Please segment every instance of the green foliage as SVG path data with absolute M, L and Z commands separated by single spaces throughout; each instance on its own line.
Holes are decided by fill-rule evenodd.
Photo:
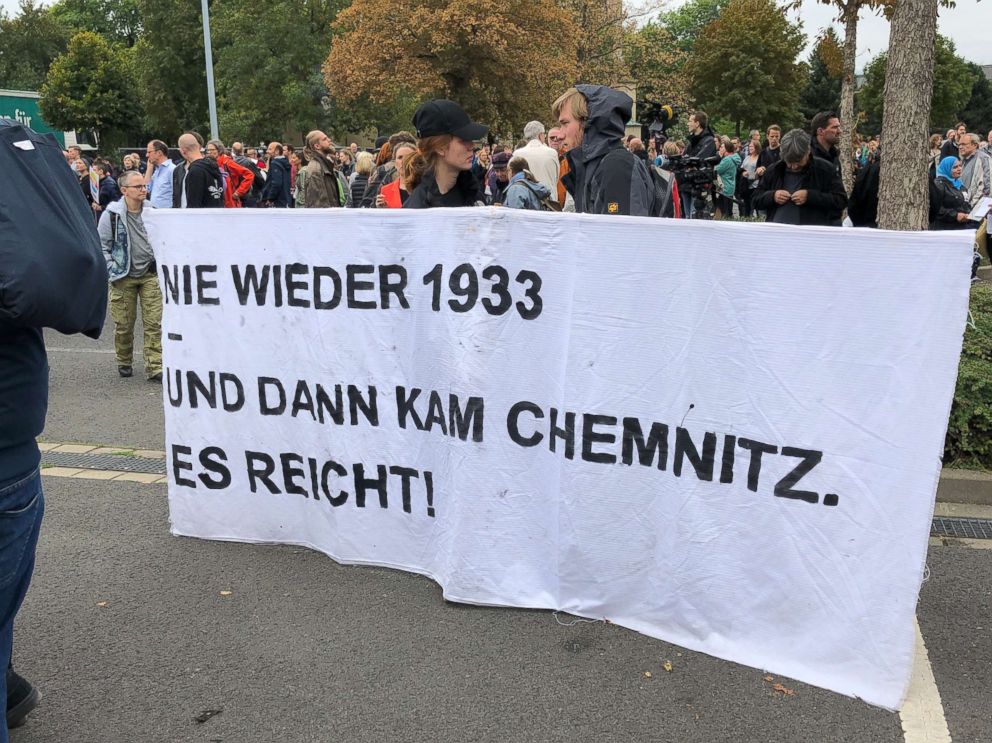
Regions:
M 92 130 L 98 134 L 101 148 L 106 151 L 125 141 L 128 135 L 140 128 L 140 107 L 133 91 L 133 82 L 129 77 L 129 61 L 124 50 L 112 47 L 102 37 L 90 32 L 80 32 L 70 40 L 68 50 L 53 63 L 40 90 L 39 108 L 46 122 L 54 128 L 66 130 Z
M 977 282 L 971 289 L 970 311 L 974 324 L 966 329 L 957 382 L 945 443 L 944 462 L 949 466 L 992 469 L 992 286 Z
M 969 61 L 968 66 L 973 76 L 973 83 L 971 91 L 971 96 L 968 102 L 955 118 L 967 123 L 971 131 L 979 133 L 986 133 L 992 129 L 992 83 L 985 76 L 982 67 Z
M 973 74 L 967 63 L 956 54 L 953 42 L 938 34 L 937 39 L 932 105 L 930 124 L 932 131 L 945 129 L 957 122 L 957 115 L 968 103 L 973 87 Z M 884 110 L 884 87 L 887 64 L 887 55 L 883 53 L 874 58 L 865 69 L 865 82 L 859 93 L 859 106 L 865 115 L 865 131 L 870 134 L 881 132 L 881 122 Z
M 662 14 L 659 18 L 660 23 L 671 35 L 676 45 L 684 52 L 690 52 L 697 38 L 705 27 L 719 18 L 724 8 L 729 4 L 730 0 L 690 0 L 677 8 Z M 751 28 L 750 24 L 742 28 L 747 29 Z
M 680 109 L 688 108 L 689 101 L 682 69 L 687 55 L 674 44 L 674 39 L 668 29 L 655 23 L 650 23 L 640 28 L 630 30 L 624 35 L 623 56 L 635 83 L 638 98 L 670 104 Z
M 331 25 L 339 8 L 339 0 L 228 0 L 218 6 L 212 21 L 220 128 L 223 136 L 247 139 L 282 139 L 285 132 L 294 131 L 303 133 L 315 128 L 326 128 L 328 120 L 322 101 L 327 94 L 320 68 L 330 48 L 332 35 Z M 251 27 L 259 27 L 259 32 L 245 33 Z
M 131 48 L 135 45 L 142 31 L 141 14 L 136 0 L 59 0 L 51 6 L 51 14 L 64 25 L 76 31 L 89 31 L 102 35 L 109 43 L 119 43 Z
M 782 123 L 796 119 L 800 94 L 807 77 L 806 64 L 796 61 L 806 42 L 800 24 L 791 24 L 782 9 L 772 0 L 731 0 L 717 19 L 705 27 L 694 44 L 690 69 L 690 89 L 701 108 L 725 117 L 738 124 L 751 124 L 759 126 L 775 121 Z
M 14 18 L 6 18 L 0 9 L 0 88 L 23 90 L 38 90 L 52 62 L 67 49 L 71 34 L 68 28 L 52 15 L 50 11 L 33 0 L 22 0 L 18 15 Z
M 831 28 L 820 37 L 811 55 L 809 77 L 801 96 L 801 110 L 807 126 L 815 114 L 821 111 L 839 110 L 841 89 L 842 69 L 841 51 L 836 36 Z
M 200 3 L 195 0 L 138 0 L 144 32 L 134 48 L 136 61 L 137 89 L 145 111 L 145 127 L 160 138 L 174 143 L 182 132 L 189 130 L 208 132 L 208 121 L 205 64 Z M 250 87 L 251 77 L 239 82 Z M 256 34 L 251 28 L 246 28 L 245 33 Z

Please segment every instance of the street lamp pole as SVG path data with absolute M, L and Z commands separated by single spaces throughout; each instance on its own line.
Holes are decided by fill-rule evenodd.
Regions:
M 208 0 L 201 0 L 206 68 L 208 100 L 211 134 L 211 139 L 219 139 L 213 71 L 212 49 L 211 42 L 209 17 Z

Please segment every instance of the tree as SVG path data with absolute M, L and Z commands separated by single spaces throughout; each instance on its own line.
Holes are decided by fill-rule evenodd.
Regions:
M 341 4 L 338 0 L 228 0 L 218 5 L 212 20 L 219 121 L 222 135 L 250 139 L 281 139 L 287 131 L 305 132 L 317 127 L 324 128 L 328 120 L 321 100 L 328 95 L 321 76 L 321 65 L 331 45 L 333 21 Z M 265 30 L 258 33 L 244 33 L 253 25 Z
M 687 56 L 675 43 L 668 29 L 656 23 L 650 23 L 638 29 L 626 33 L 623 55 L 636 89 L 638 99 L 656 101 L 663 104 L 669 104 L 681 109 L 688 107 L 689 101 L 683 69 L 683 63 Z
M 810 75 L 801 97 L 802 112 L 807 124 L 811 121 L 814 115 L 821 111 L 839 110 L 841 87 L 841 80 L 843 73 L 843 53 L 834 30 L 829 27 L 819 38 L 810 58 Z
M 123 143 L 129 133 L 135 131 L 140 115 L 140 110 L 133 92 L 132 82 L 128 78 L 128 63 L 122 50 L 113 48 L 99 35 L 89 32 L 80 32 L 70 40 L 67 52 L 56 59 L 49 71 L 40 91 L 39 105 L 42 116 L 53 128 L 67 130 L 92 130 L 97 134 L 100 145 L 104 150 Z
M 675 9 L 662 14 L 659 18 L 660 24 L 666 28 L 673 38 L 676 45 L 684 52 L 691 52 L 693 45 L 704 28 L 719 18 L 723 10 L 731 0 L 690 0 Z
M 985 133 L 992 129 L 992 84 L 985 75 L 982 67 L 972 62 L 967 62 L 973 77 L 973 81 L 970 98 L 965 106 L 955 118 L 967 123 L 972 132 Z
M 739 136 L 742 123 L 765 124 L 775 121 L 791 121 L 797 117 L 800 95 L 806 76 L 806 66 L 796 60 L 806 43 L 800 24 L 791 24 L 773 0 L 731 0 L 718 19 L 705 27 L 694 44 L 690 73 L 690 89 L 699 105 L 734 122 Z M 741 34 L 740 28 L 748 28 L 748 33 Z
M 144 31 L 134 48 L 136 59 L 140 62 L 137 67 L 137 90 L 145 112 L 146 128 L 155 133 L 155 137 L 174 142 L 183 131 L 192 130 L 206 131 L 208 121 L 205 64 L 200 5 L 196 0 L 138 0 Z M 250 84 L 250 78 L 243 83 Z
M 337 101 L 348 102 L 366 97 L 374 103 L 385 103 L 406 92 L 419 98 L 446 97 L 457 101 L 473 116 L 499 130 L 518 133 L 528 119 L 548 119 L 551 101 L 576 78 L 576 29 L 567 12 L 550 0 L 397 0 L 359 0 L 338 15 L 335 38 L 323 70 L 329 92 Z
M 956 123 L 958 114 L 965 106 L 969 100 L 973 86 L 972 72 L 965 61 L 956 55 L 954 44 L 945 37 L 937 35 L 932 73 L 933 80 L 932 99 L 928 108 L 930 112 L 929 118 L 923 121 L 934 131 L 947 129 Z M 883 119 L 885 97 L 884 88 L 887 77 L 888 55 L 884 52 L 871 61 L 865 70 L 865 83 L 860 92 L 860 99 L 866 115 L 867 125 L 874 127 L 872 131 L 877 132 Z
M 27 90 L 37 90 L 54 60 L 66 50 L 72 33 L 47 10 L 32 0 L 22 0 L 16 18 L 7 18 L 0 9 L 0 88 Z
M 136 0 L 59 0 L 50 7 L 54 17 L 74 31 L 89 31 L 102 35 L 109 43 L 120 43 L 129 48 L 135 45 L 142 31 L 141 14 Z
M 937 11 L 938 0 L 899 0 L 892 17 L 889 46 L 889 56 L 892 62 L 886 71 L 885 94 L 885 113 L 882 130 L 883 156 L 881 161 L 878 219 L 879 227 L 884 229 L 923 230 L 927 228 L 929 207 L 928 146 L 928 119 L 933 115 L 929 108 L 936 97 L 935 74 L 935 59 L 941 45 L 936 37 Z

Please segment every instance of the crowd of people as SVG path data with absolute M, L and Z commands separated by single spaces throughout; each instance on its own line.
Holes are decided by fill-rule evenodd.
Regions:
M 368 150 L 354 142 L 340 148 L 322 130 L 309 131 L 300 147 L 273 141 L 262 150 L 234 141 L 230 146 L 189 131 L 178 138 L 176 163 L 166 142 L 150 140 L 143 153 L 128 152 L 119 169 L 103 157 L 88 162 L 76 147 L 65 154 L 96 217 L 109 272 L 118 372 L 126 378 L 133 374 L 133 332 L 139 302 L 145 325 L 145 375 L 152 381 L 161 381 L 160 304 L 153 255 L 140 217 L 144 208 L 421 208 L 490 205 L 531 210 L 688 218 L 740 218 L 794 225 L 841 226 L 845 211 L 853 226 L 877 227 L 878 186 L 882 149 L 878 138 L 856 139 L 850 158 L 858 177 L 850 194 L 843 186 L 839 148 L 842 123 L 833 111 L 816 114 L 808 131 L 768 125 L 764 137 L 755 129 L 744 139 L 716 134 L 703 110 L 689 113 L 687 137 L 643 139 L 626 134 L 633 101 L 625 93 L 600 85 L 576 85 L 551 104 L 552 128 L 539 121 L 528 122 L 515 145 L 491 143 L 488 126 L 475 122 L 455 101 L 431 100 L 418 107 L 412 122 L 414 129 L 383 136 Z M 930 229 L 976 229 L 975 210 L 992 189 L 992 133 L 984 140 L 960 123 L 945 136 L 932 138 Z

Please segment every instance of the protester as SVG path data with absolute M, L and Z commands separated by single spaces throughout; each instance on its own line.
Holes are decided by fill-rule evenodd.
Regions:
M 393 160 L 399 174 L 398 178 L 382 186 L 376 198 L 375 208 L 402 208 L 409 196 L 409 173 L 404 173 L 404 165 L 406 158 L 414 154 L 418 150 L 415 145 L 405 142 L 399 142 L 393 152 Z
M 253 178 L 251 189 L 246 193 L 241 200 L 243 207 L 253 208 L 257 205 L 264 187 L 266 174 L 264 169 L 260 168 L 256 160 L 244 154 L 243 146 L 239 141 L 231 144 L 231 156 L 235 163 L 251 171 Z
M 527 144 L 513 152 L 512 156 L 524 158 L 528 164 L 528 169 L 537 180 L 548 188 L 552 193 L 551 199 L 557 201 L 557 185 L 559 177 L 559 159 L 557 151 L 545 143 L 545 127 L 540 121 L 531 121 L 526 124 L 523 133 Z
M 92 221 L 93 211 L 80 196 L 78 179 L 64 167 L 62 157 L 51 141 L 51 135 L 39 136 L 26 127 L 14 133 L 18 140 L 32 142 L 33 153 L 21 164 L 0 153 L 0 191 L 11 190 L 2 196 L 4 229 L 2 246 L 4 284 L 17 290 L 4 292 L 4 310 L 0 315 L 0 514 L 0 565 L 4 565 L 0 591 L 0 667 L 7 672 L 0 676 L 0 698 L 6 698 L 6 725 L 0 728 L 0 741 L 7 743 L 9 728 L 20 727 L 39 701 L 41 692 L 12 668 L 14 621 L 27 592 L 33 572 L 45 501 L 40 470 L 41 457 L 37 440 L 44 428 L 48 405 L 49 371 L 43 328 L 50 327 L 64 334 L 82 333 L 95 339 L 100 336 L 106 312 L 107 294 L 106 269 Z M 0 128 L 22 126 L 10 120 L 0 119 Z M 31 169 L 44 167 L 44 179 Z M 46 220 L 38 220 L 39 211 L 49 214 Z M 22 256 L 23 260 L 6 260 L 9 255 Z M 47 203 L 37 203 L 38 196 L 47 199 Z
M 538 211 L 542 210 L 542 202 L 551 200 L 552 190 L 529 172 L 528 162 L 524 157 L 516 156 L 509 161 L 510 182 L 504 196 L 503 207 Z
M 309 132 L 306 138 L 305 154 L 308 159 L 304 205 L 309 208 L 347 207 L 351 198 L 351 193 L 345 178 L 336 168 L 337 156 L 334 144 L 326 134 L 319 130 Z
M 309 160 L 305 153 L 305 148 L 303 153 L 294 153 L 288 157 L 292 164 L 295 158 L 297 168 L 296 173 L 296 177 L 292 191 L 294 208 L 305 208 L 305 200 L 307 173 L 306 167 L 309 163 Z
M 116 360 L 119 376 L 127 378 L 133 376 L 133 354 L 134 328 L 139 300 L 144 331 L 143 359 L 146 377 L 151 381 L 162 382 L 162 358 L 161 337 L 162 297 L 157 278 L 155 260 L 142 219 L 143 208 L 155 208 L 145 203 L 146 187 L 144 178 L 138 171 L 127 171 L 121 176 L 122 199 L 110 205 L 101 217 L 98 228 L 110 282 L 110 303 L 111 315 L 115 323 L 115 346 Z
M 655 186 L 647 165 L 622 146 L 626 122 L 631 118 L 632 99 L 624 93 L 599 85 L 578 85 L 564 92 L 554 103 L 552 111 L 569 149 L 567 156 L 569 173 L 562 179 L 574 202 L 576 212 L 649 216 L 654 205 Z
M 934 134 L 930 137 L 929 144 L 930 169 L 932 178 L 935 174 L 936 168 L 939 164 L 941 157 L 940 150 L 942 141 L 939 134 Z
M 495 155 L 492 160 L 492 167 L 486 181 L 485 189 L 486 203 L 490 205 L 498 205 L 503 203 L 503 199 L 510 180 L 509 167 L 509 162 L 512 158 L 512 154 L 501 152 Z
M 338 166 L 339 172 L 345 177 L 346 181 L 354 171 L 355 157 L 350 149 L 342 149 L 337 153 L 338 161 Z
M 780 148 L 781 129 L 776 123 L 767 128 L 766 137 L 766 145 L 762 149 L 758 159 L 755 175 L 759 179 L 764 175 L 767 169 L 780 160 Z
M 98 176 L 99 186 L 98 203 L 92 205 L 95 211 L 100 212 L 104 210 L 112 203 L 121 198 L 121 194 L 117 182 L 110 173 L 108 165 L 102 161 L 94 163 L 93 167 Z
M 355 169 L 350 179 L 351 201 L 350 206 L 356 208 L 360 206 L 371 175 L 374 169 L 374 158 L 371 153 L 362 151 L 357 155 Z
M 860 170 L 855 180 L 848 203 L 848 215 L 854 227 L 862 227 L 877 228 L 878 193 L 880 174 L 880 159 L 875 159 Z
M 930 230 L 974 229 L 975 225 L 968 219 L 971 208 L 960 179 L 962 168 L 958 157 L 949 156 L 942 159 L 930 190 Z
M 267 146 L 267 155 L 269 159 L 267 171 L 267 179 L 262 194 L 262 202 L 266 207 L 285 208 L 290 207 L 291 191 L 291 169 L 287 158 L 284 154 L 284 148 L 281 143 L 273 141 Z
M 173 208 L 224 208 L 224 186 L 222 174 L 216 162 L 212 159 L 204 157 L 201 151 L 202 144 L 195 133 L 187 133 L 180 136 L 178 145 L 185 162 L 185 167 L 175 169 L 173 173 Z
M 734 208 L 737 182 L 737 173 L 741 163 L 740 157 L 736 152 L 734 143 L 728 136 L 723 136 L 720 141 L 719 154 L 721 159 L 716 168 L 716 172 L 721 182 L 721 189 L 718 195 L 717 212 L 717 218 L 723 218 L 728 219 L 732 217 Z
M 967 127 L 964 122 L 960 122 L 952 129 L 948 130 L 946 138 L 944 142 L 941 146 L 941 163 L 945 157 L 959 157 L 959 146 L 958 148 L 959 139 L 965 135 L 967 131 Z
M 812 157 L 810 136 L 797 128 L 783 135 L 780 146 L 782 159 L 766 170 L 753 201 L 755 207 L 767 212 L 767 221 L 786 224 L 840 226 L 842 213 L 847 203 L 847 197 L 839 174 L 830 162 Z
M 168 146 L 159 139 L 149 141 L 146 147 L 146 168 L 144 177 L 148 190 L 148 198 L 152 206 L 156 208 L 173 208 L 173 173 L 175 169 L 175 165 L 168 156 Z
M 402 208 L 419 208 L 473 206 L 483 204 L 484 196 L 471 172 L 475 141 L 485 137 L 489 130 L 488 126 L 473 122 L 460 106 L 451 100 L 430 100 L 418 107 L 413 119 L 418 138 L 417 149 L 407 160 L 412 177 L 409 185 L 415 188 Z
M 959 137 L 958 143 L 961 165 L 961 174 L 960 179 L 963 185 L 963 189 L 967 194 L 970 206 L 974 208 L 982 198 L 992 195 L 992 157 L 987 153 L 979 149 L 981 139 L 979 135 L 972 133 L 966 133 Z
M 743 213 L 745 217 L 751 217 L 754 213 L 752 202 L 755 190 L 759 182 L 757 174 L 758 162 L 762 149 L 760 133 L 756 130 L 751 134 L 758 135 L 747 143 L 748 153 L 742 160 L 739 175 L 743 187 L 738 190 L 741 196 Z
M 688 157 L 708 158 L 717 156 L 718 150 L 715 134 L 708 124 L 708 115 L 703 111 L 695 111 L 688 116 L 688 127 L 689 131 L 688 142 L 684 154 Z
M 206 146 L 206 156 L 216 162 L 222 176 L 224 188 L 224 208 L 242 208 L 244 199 L 248 197 L 254 181 L 254 175 L 251 170 L 238 164 L 227 152 L 225 145 L 219 140 L 210 140 Z
M 841 132 L 841 123 L 835 112 L 830 111 L 818 112 L 812 119 L 811 128 L 811 149 L 813 157 L 829 162 L 837 172 L 841 172 L 840 154 L 837 145 Z

